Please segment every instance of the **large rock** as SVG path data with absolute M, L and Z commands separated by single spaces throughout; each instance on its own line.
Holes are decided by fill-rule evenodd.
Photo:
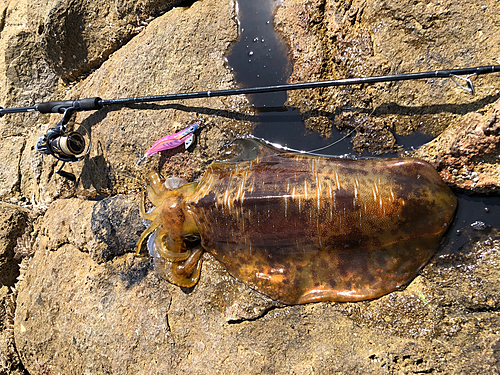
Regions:
M 63 1 L 51 0 L 36 2 L 24 0 L 10 0 L 0 5 L 0 42 L 3 52 L 1 62 L 4 86 L 0 96 L 16 104 L 30 99 L 35 100 L 52 94 L 58 78 L 73 80 L 106 60 L 108 56 L 144 28 L 154 18 L 179 3 L 179 0 L 149 0 L 138 3 L 131 0 L 114 1 L 110 0 L 100 1 L 90 0 Z M 50 91 L 44 94 L 43 89 Z
M 16 259 L 15 249 L 18 237 L 22 235 L 26 228 L 28 219 L 28 210 L 15 205 L 0 202 L 0 374 L 5 375 L 16 374 L 23 374 L 23 368 L 16 349 L 14 339 L 14 318 L 16 305 L 15 298 L 12 288 L 16 282 L 19 275 L 19 259 Z
M 43 237 L 39 246 L 45 250 L 57 248 L 66 243 L 71 243 L 82 251 L 88 252 L 93 260 L 99 263 L 109 260 L 128 251 L 135 251 L 136 242 L 145 227 L 139 217 L 139 210 L 138 201 L 131 196 L 116 195 L 112 197 L 102 199 L 98 202 L 74 198 L 58 200 L 51 205 L 46 212 L 40 231 Z
M 73 79 L 106 60 L 110 54 L 126 43 L 134 35 L 141 31 L 155 17 L 181 2 L 180 0 L 148 0 L 139 2 L 131 0 L 90 0 L 79 0 L 75 1 L 51 1 L 42 10 L 44 17 L 37 30 L 40 37 L 40 45 L 43 50 L 44 58 L 52 69 L 61 77 L 65 79 Z
M 84 161 L 65 167 L 75 173 L 78 179 L 75 185 L 54 173 L 55 163 L 53 158 L 48 156 L 41 159 L 32 148 L 26 148 L 23 154 L 23 171 L 21 181 L 21 191 L 27 196 L 34 194 L 36 200 L 49 201 L 55 198 L 69 196 L 76 193 L 87 196 L 122 193 L 142 187 L 144 173 L 152 168 L 160 168 L 167 174 L 176 174 L 191 180 L 197 177 L 206 163 L 214 158 L 225 143 L 237 134 L 247 133 L 251 125 L 244 121 L 245 113 L 249 113 L 247 100 L 242 96 L 236 97 L 198 99 L 157 104 L 132 105 L 125 108 L 109 106 L 93 113 L 83 112 L 76 115 L 76 121 L 91 131 L 93 145 L 90 154 Z M 106 99 L 231 88 L 234 84 L 232 75 L 225 63 L 224 56 L 229 46 L 237 37 L 237 26 L 233 1 L 222 2 L 204 1 L 195 3 L 189 8 L 176 8 L 151 22 L 145 30 L 116 52 L 97 70 L 67 93 L 66 98 L 81 98 L 99 96 Z M 194 152 L 182 152 L 167 160 L 154 156 L 144 169 L 135 164 L 150 146 L 159 138 L 176 132 L 196 121 L 202 121 L 199 131 Z M 45 127 L 54 126 L 59 119 L 54 115 Z M 34 135 L 29 142 L 37 142 Z
M 16 343 L 23 363 L 31 374 L 41 372 L 41 365 L 52 373 L 133 374 L 173 373 L 238 373 L 251 374 L 274 373 L 405 373 L 409 372 L 492 373 L 498 369 L 500 286 L 500 245 L 497 230 L 475 233 L 475 239 L 446 247 L 407 288 L 373 301 L 341 304 L 323 303 L 287 307 L 276 303 L 234 280 L 216 260 L 205 253 L 200 282 L 193 288 L 184 290 L 168 283 L 157 275 L 150 260 L 116 251 L 116 243 L 123 243 L 122 248 L 133 251 L 127 232 L 135 233 L 142 225 L 138 215 L 132 215 L 125 202 L 133 203 L 134 197 L 117 197 L 94 203 L 80 199 L 60 200 L 51 205 L 41 225 L 35 254 L 16 287 L 18 292 L 14 331 Z M 114 230 L 108 230 L 108 222 L 102 212 L 113 211 Z
M 36 20 L 39 18 L 34 16 L 29 5 L 30 1 L 19 1 L 14 0 L 0 3 L 0 57 L 0 106 L 5 107 L 31 106 L 37 102 L 49 99 L 56 89 L 58 78 L 41 56 L 40 50 L 36 46 Z M 0 198 L 20 197 L 21 155 L 26 146 L 26 134 L 36 125 L 37 117 L 33 112 L 5 116 L 0 119 L 0 138 L 2 143 L 1 154 L 2 166 L 0 174 Z
M 25 139 L 22 137 L 14 137 L 16 136 L 3 139 L 1 148 L 0 149 L 0 197 L 10 197 L 14 195 L 13 193 L 18 189 L 20 182 L 20 176 L 19 169 L 22 153 L 25 146 Z

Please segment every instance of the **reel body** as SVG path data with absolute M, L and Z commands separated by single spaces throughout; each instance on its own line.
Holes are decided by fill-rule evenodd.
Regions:
M 82 126 L 70 126 L 75 130 L 64 128 L 65 129 L 52 128 L 45 134 L 40 137 L 36 145 L 36 150 L 44 154 L 51 155 L 64 162 L 76 162 L 81 160 L 89 153 L 91 143 L 89 135 L 86 129 Z
M 74 111 L 71 107 L 64 111 L 63 119 L 54 127 L 48 130 L 46 134 L 41 135 L 36 145 L 36 150 L 44 154 L 50 155 L 63 162 L 62 166 L 55 172 L 60 175 L 73 181 L 77 178 L 72 174 L 61 170 L 66 162 L 72 163 L 80 161 L 89 153 L 91 144 L 90 136 L 87 130 L 81 125 L 69 120 Z

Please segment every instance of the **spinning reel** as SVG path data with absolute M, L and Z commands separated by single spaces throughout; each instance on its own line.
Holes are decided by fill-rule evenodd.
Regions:
M 72 174 L 62 170 L 66 162 L 70 163 L 80 161 L 89 153 L 91 144 L 90 136 L 86 129 L 82 126 L 77 124 L 69 119 L 76 110 L 72 107 L 64 109 L 64 113 L 60 122 L 54 127 L 48 130 L 46 134 L 41 135 L 36 145 L 36 150 L 44 154 L 50 155 L 63 162 L 60 168 L 56 170 L 56 173 L 72 181 L 76 181 L 76 177 Z

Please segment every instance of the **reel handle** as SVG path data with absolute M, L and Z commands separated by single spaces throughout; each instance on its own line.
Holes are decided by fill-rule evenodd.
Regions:
M 63 171 L 62 168 L 64 167 L 65 163 L 64 161 L 58 170 L 56 170 L 56 172 L 57 174 L 73 182 L 77 181 L 76 180 L 76 176 L 73 174 L 69 172 Z

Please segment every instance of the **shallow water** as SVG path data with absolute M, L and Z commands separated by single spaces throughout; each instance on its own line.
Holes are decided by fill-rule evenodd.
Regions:
M 500 229 L 500 196 L 473 196 L 462 193 L 457 194 L 459 203 L 453 224 L 445 239 L 445 243 L 449 244 L 446 249 L 446 252 L 455 253 L 460 252 L 466 244 L 479 240 L 483 240 L 490 236 L 497 237 L 498 233 L 496 230 Z
M 291 63 L 286 46 L 280 35 L 273 30 L 273 14 L 280 1 L 273 0 L 238 1 L 239 10 L 238 14 L 240 37 L 227 57 L 229 66 L 232 68 L 240 87 L 250 87 L 280 84 L 286 83 L 291 71 Z M 328 138 L 307 130 L 297 109 L 285 106 L 286 92 L 275 93 L 250 95 L 249 99 L 257 110 L 256 126 L 253 134 L 258 137 L 296 149 L 311 151 L 335 143 L 334 145 L 318 152 L 329 155 L 344 155 L 353 153 L 351 139 L 332 125 L 332 135 Z M 465 244 L 488 236 L 492 229 L 500 229 L 500 196 L 471 196 L 458 192 L 459 205 L 454 222 L 444 242 L 448 244 L 446 251 L 458 252 Z M 408 136 L 395 135 L 398 144 L 406 150 L 416 149 L 434 138 L 418 131 Z M 383 157 L 397 156 L 389 154 Z
M 275 0 L 238 1 L 239 39 L 232 48 L 230 53 L 227 57 L 228 63 L 241 87 L 250 87 L 286 84 L 291 72 L 291 62 L 286 44 L 279 34 L 274 31 L 273 22 L 273 15 L 280 2 Z M 301 115 L 297 109 L 284 105 L 287 99 L 286 92 L 270 93 L 249 95 L 249 99 L 257 111 L 256 126 L 253 135 L 294 149 L 311 150 L 329 145 L 345 135 L 333 127 L 331 137 L 327 138 L 321 136 L 317 133 L 306 130 Z M 335 149 L 326 149 L 324 153 L 333 152 L 338 155 L 352 152 L 352 148 L 349 138 L 335 144 Z
M 276 8 L 280 4 L 280 0 L 256 0 L 247 2 L 239 1 L 238 6 L 239 40 L 232 46 L 231 51 L 227 57 L 228 65 L 232 68 L 240 87 L 251 87 L 286 84 L 291 73 L 291 61 L 285 41 L 273 28 L 273 18 Z M 352 143 L 348 131 L 340 131 L 332 125 L 331 137 L 326 137 L 306 129 L 299 110 L 286 104 L 287 96 L 286 92 L 255 94 L 248 96 L 257 113 L 255 120 L 257 124 L 252 135 L 295 149 L 311 151 L 321 149 L 318 153 L 329 155 L 340 155 L 353 154 Z M 408 136 L 395 135 L 398 144 L 409 150 L 416 148 L 431 140 L 432 136 L 416 132 Z M 355 152 L 355 156 L 374 156 L 367 152 L 361 154 Z M 394 157 L 394 154 L 383 154 L 378 157 Z

